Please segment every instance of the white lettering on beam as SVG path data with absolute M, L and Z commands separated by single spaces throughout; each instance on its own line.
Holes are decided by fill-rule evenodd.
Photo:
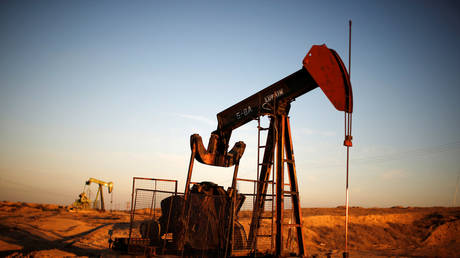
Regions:
M 277 90 L 273 93 L 264 97 L 265 104 L 266 103 L 272 101 L 273 101 L 274 97 L 275 99 L 277 98 L 282 95 L 283 95 L 283 90 L 282 88 L 278 90 Z
M 240 111 L 235 114 L 237 119 L 239 120 L 240 119 L 249 115 L 252 111 L 252 110 L 251 106 L 246 106 L 248 107 L 244 108 Z

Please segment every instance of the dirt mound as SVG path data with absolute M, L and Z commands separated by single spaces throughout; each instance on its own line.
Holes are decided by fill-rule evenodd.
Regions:
M 398 207 L 387 209 L 367 209 L 359 208 L 350 214 L 349 225 L 349 250 L 369 252 L 376 255 L 391 256 L 437 256 L 450 257 L 458 255 L 455 251 L 460 249 L 460 208 L 402 208 Z M 339 216 L 341 207 L 336 210 L 330 209 L 321 210 L 317 209 L 303 209 L 303 222 L 307 248 L 314 254 L 321 254 L 333 250 L 343 250 L 345 243 L 345 220 L 343 213 Z
M 423 243 L 427 246 L 443 246 L 450 245 L 454 244 L 460 247 L 460 220 L 455 220 L 457 221 L 447 222 L 444 224 L 437 227 L 429 236 Z
M 26 212 L 48 211 L 62 211 L 66 210 L 66 207 L 61 205 L 49 204 L 39 204 L 33 203 L 17 202 L 13 202 L 3 201 L 1 202 L 0 203 L 0 211 L 13 212 L 21 212 L 28 213 Z

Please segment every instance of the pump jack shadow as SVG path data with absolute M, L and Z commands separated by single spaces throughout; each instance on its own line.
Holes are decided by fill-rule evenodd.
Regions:
M 79 233 L 71 236 L 63 237 L 62 239 L 54 240 L 49 240 L 20 228 L 16 227 L 11 227 L 0 224 L 0 232 L 2 232 L 0 239 L 6 242 L 11 242 L 24 247 L 20 250 L 14 250 L 0 251 L 0 256 L 3 257 L 10 255 L 14 253 L 19 253 L 25 256 L 31 252 L 36 251 L 55 249 L 72 253 L 78 256 L 99 257 L 102 250 L 98 249 L 77 247 L 73 245 L 80 238 L 90 234 L 99 229 L 109 225 L 114 225 L 111 223 L 106 223 L 84 232 Z

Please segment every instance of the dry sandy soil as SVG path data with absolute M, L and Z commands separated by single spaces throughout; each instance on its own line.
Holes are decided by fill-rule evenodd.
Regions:
M 55 205 L 7 202 L 0 202 L 0 256 L 23 257 L 103 256 L 107 257 L 118 255 L 108 248 L 109 230 L 113 229 L 113 237 L 127 237 L 129 228 L 129 214 L 125 212 L 108 212 L 86 211 L 70 212 L 64 207 Z M 404 208 L 400 207 L 390 208 L 361 208 L 355 207 L 350 209 L 349 241 L 350 257 L 460 257 L 460 208 L 445 208 L 441 207 L 423 208 Z M 344 208 L 307 208 L 302 210 L 307 252 L 310 256 L 325 257 L 328 252 L 333 257 L 340 257 L 344 244 Z M 142 219 L 140 215 L 136 218 Z

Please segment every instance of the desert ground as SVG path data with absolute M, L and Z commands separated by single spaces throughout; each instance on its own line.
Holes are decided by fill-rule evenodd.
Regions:
M 2 201 L 0 205 L 0 257 L 64 257 L 68 256 L 107 257 L 120 255 L 108 248 L 109 230 L 113 230 L 113 237 L 128 237 L 130 217 L 128 212 L 120 211 L 107 212 L 89 211 L 70 211 L 67 207 L 49 204 L 39 204 Z M 350 257 L 460 257 L 460 207 L 455 208 L 435 207 L 426 208 L 406 207 L 380 208 L 368 208 L 352 207 L 350 211 L 349 238 L 349 245 Z M 344 207 L 337 208 L 306 208 L 302 209 L 304 231 L 307 251 L 310 257 L 326 257 L 328 254 L 333 257 L 341 257 L 344 245 Z M 143 220 L 142 216 L 137 216 L 136 219 Z

